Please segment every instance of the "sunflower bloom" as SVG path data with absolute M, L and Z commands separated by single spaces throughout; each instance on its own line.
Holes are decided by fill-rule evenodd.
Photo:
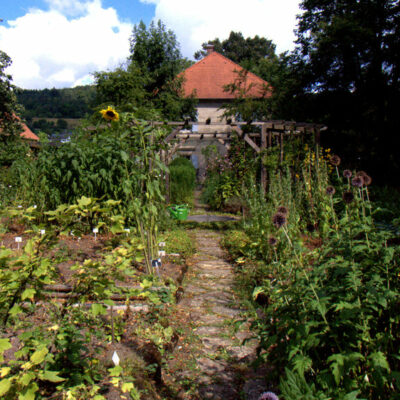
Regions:
M 111 107 L 109 105 L 107 109 L 104 109 L 99 112 L 101 113 L 103 118 L 107 120 L 114 121 L 118 121 L 119 119 L 119 114 Z

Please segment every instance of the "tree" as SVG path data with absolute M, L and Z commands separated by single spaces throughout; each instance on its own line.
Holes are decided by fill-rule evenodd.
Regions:
M 11 59 L 7 54 L 0 50 L 0 139 L 2 143 L 9 141 L 18 137 L 19 139 L 19 133 L 22 132 L 21 126 L 16 114 L 21 109 L 18 105 L 15 93 L 15 88 L 12 84 L 12 76 L 5 73 L 5 69 L 11 65 Z
M 206 46 L 210 44 L 214 45 L 214 50 L 220 53 L 234 62 L 239 64 L 244 68 L 254 73 L 262 60 L 267 59 L 273 60 L 278 58 L 275 53 L 275 46 L 272 41 L 257 35 L 252 38 L 249 37 L 245 39 L 241 32 L 235 32 L 231 31 L 229 37 L 225 40 L 221 42 L 218 38 L 202 44 L 202 50 L 197 51 L 194 56 L 197 61 L 206 55 Z
M 195 117 L 194 99 L 186 99 L 181 96 L 181 87 L 182 81 L 176 76 L 192 63 L 182 57 L 176 37 L 172 30 L 168 30 L 160 20 L 156 25 L 153 21 L 148 28 L 142 21 L 134 26 L 130 43 L 130 54 L 125 67 L 122 66 L 113 72 L 100 72 L 95 74 L 98 95 L 101 102 L 111 101 L 115 105 L 127 109 L 133 106 L 142 111 L 142 115 L 146 117 L 146 110 L 153 109 L 157 110 L 161 116 L 167 119 L 181 119 L 185 116 Z
M 351 0 L 333 0 L 328 2 L 324 0 L 302 0 L 301 7 L 304 11 L 299 20 L 297 47 L 292 66 L 300 71 L 302 94 L 313 98 L 309 105 L 309 115 L 312 119 L 327 123 L 331 134 L 332 142 L 345 153 L 346 158 L 360 159 L 360 167 L 375 166 L 377 174 L 388 176 L 387 170 L 400 171 L 400 164 L 398 156 L 400 120 L 397 105 L 400 101 L 399 73 L 400 47 L 400 3 L 394 0 L 367 0 L 363 1 Z

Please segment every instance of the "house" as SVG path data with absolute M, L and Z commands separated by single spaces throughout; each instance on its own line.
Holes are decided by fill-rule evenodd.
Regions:
M 34 141 L 36 142 L 40 140 L 38 136 L 32 132 L 26 124 L 22 122 L 21 121 L 19 117 L 14 115 L 14 119 L 15 117 L 19 122 L 21 126 L 22 131 L 20 134 L 21 138 L 25 139 L 29 141 Z M 0 129 L 0 134 L 1 132 L 1 127 Z
M 182 87 L 184 97 L 193 96 L 198 99 L 197 112 L 197 121 L 201 124 L 193 125 L 189 139 L 185 141 L 185 145 L 181 146 L 178 151 L 180 155 L 191 159 L 196 169 L 201 182 L 205 177 L 207 165 L 203 150 L 210 145 L 215 145 L 220 155 L 226 155 L 227 149 L 225 145 L 212 134 L 229 132 L 230 128 L 225 117 L 223 117 L 224 111 L 223 106 L 228 103 L 238 98 L 238 93 L 226 90 L 226 86 L 234 84 L 240 88 L 241 97 L 262 98 L 271 96 L 271 88 L 268 83 L 254 74 L 245 70 L 240 66 L 214 50 L 214 46 L 207 45 L 207 54 L 204 58 L 188 68 L 178 76 L 183 78 Z M 196 136 L 200 136 L 202 140 L 196 139 Z
M 185 98 L 194 95 L 199 101 L 197 108 L 198 116 L 198 122 L 208 124 L 211 126 L 198 125 L 199 133 L 212 132 L 219 128 L 213 125 L 220 123 L 225 124 L 227 120 L 222 117 L 224 111 L 221 107 L 238 97 L 237 93 L 233 93 L 225 89 L 227 85 L 235 84 L 240 87 L 245 97 L 259 98 L 268 97 L 271 95 L 270 85 L 265 81 L 254 74 L 245 70 L 240 66 L 214 50 L 214 46 L 208 44 L 207 49 L 207 55 L 201 60 L 185 70 L 178 76 L 183 77 L 182 87 Z

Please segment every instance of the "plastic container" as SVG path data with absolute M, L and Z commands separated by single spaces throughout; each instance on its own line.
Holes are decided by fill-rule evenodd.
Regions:
M 168 206 L 167 208 L 172 218 L 176 219 L 177 220 L 186 220 L 188 216 L 189 209 L 187 205 L 170 205 L 172 206 Z

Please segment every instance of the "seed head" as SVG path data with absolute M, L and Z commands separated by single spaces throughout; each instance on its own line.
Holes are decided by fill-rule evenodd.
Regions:
M 275 247 L 277 245 L 278 241 L 276 238 L 271 236 L 270 238 L 269 236 L 268 242 L 270 246 Z
M 354 199 L 354 195 L 351 191 L 347 191 L 345 192 L 344 192 L 342 197 L 344 201 L 346 204 L 350 204 Z
M 277 228 L 279 229 L 280 228 L 287 223 L 286 215 L 282 213 L 277 212 L 273 217 L 273 225 Z
M 288 213 L 288 208 L 284 206 L 280 206 L 277 208 L 277 212 L 282 214 L 287 215 Z
M 272 392 L 263 392 L 258 399 L 259 400 L 279 400 L 278 396 L 274 393 Z
M 334 154 L 332 154 L 329 161 L 330 161 L 331 164 L 335 166 L 339 166 L 341 162 L 341 160 L 339 156 Z
M 347 169 L 343 171 L 343 176 L 348 179 L 351 178 L 352 174 L 352 171 Z
M 334 187 L 332 186 L 328 186 L 326 189 L 326 193 L 330 196 L 333 196 L 334 195 L 336 191 Z
M 352 180 L 352 185 L 356 187 L 361 188 L 364 184 L 364 180 L 363 176 L 359 175 L 360 176 L 355 176 Z
M 372 183 L 372 178 L 368 175 L 367 174 L 363 176 L 364 182 L 365 185 L 368 186 Z

